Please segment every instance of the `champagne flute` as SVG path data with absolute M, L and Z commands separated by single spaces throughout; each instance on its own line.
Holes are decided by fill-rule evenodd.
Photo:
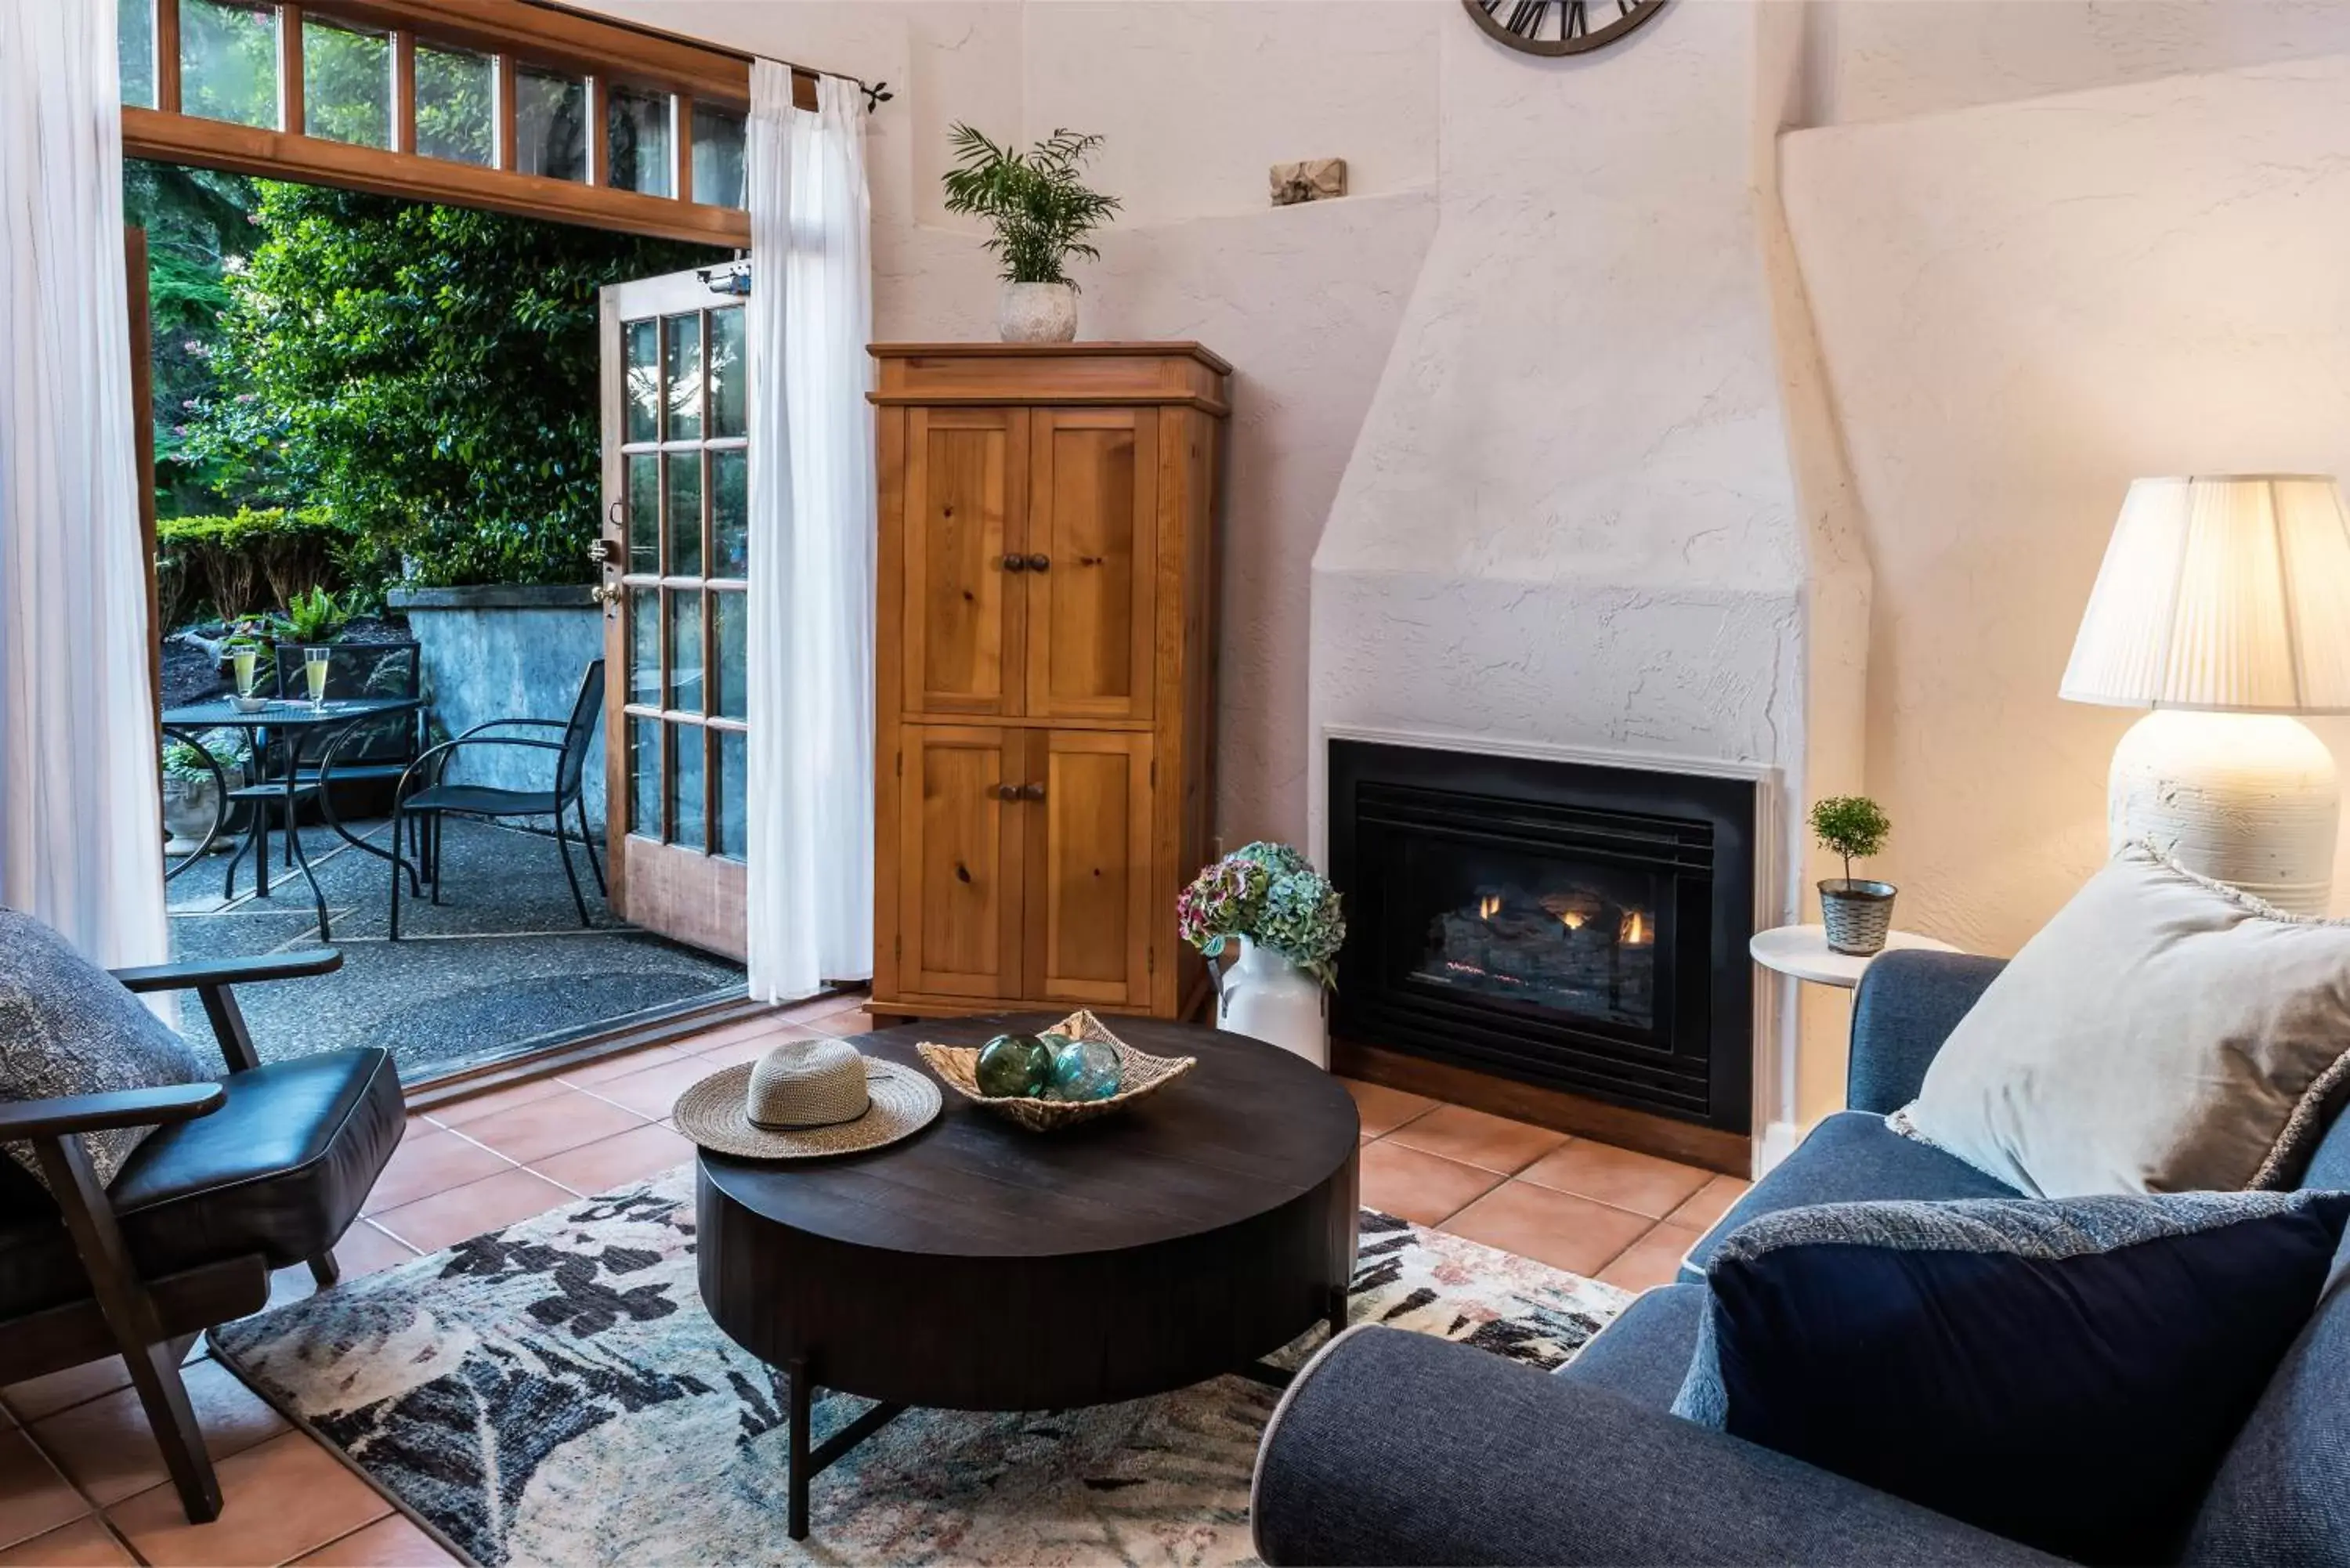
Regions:
M 232 661 L 237 692 L 240 698 L 249 701 L 255 697 L 258 672 L 258 649 L 249 644 L 232 649 Z
M 330 649 L 320 647 L 311 647 L 305 649 L 305 675 L 308 692 L 314 711 L 322 712 L 325 708 L 325 695 L 329 670 Z

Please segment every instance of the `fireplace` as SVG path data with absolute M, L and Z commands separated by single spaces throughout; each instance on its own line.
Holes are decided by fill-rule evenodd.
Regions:
M 1335 1032 L 1350 1040 L 1741 1135 L 1750 1130 L 1752 981 L 1746 953 L 1754 902 L 1754 784 L 1748 781 L 1334 740 L 1329 757 L 1329 857 L 1332 877 L 1345 895 L 1348 925 L 1334 1007 Z

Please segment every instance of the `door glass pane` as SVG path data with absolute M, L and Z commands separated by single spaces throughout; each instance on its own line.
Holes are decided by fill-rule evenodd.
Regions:
M 671 688 L 669 707 L 681 711 L 697 712 L 703 711 L 702 618 L 702 593 L 693 590 L 672 591 L 666 595 L 670 618 Z
M 744 679 L 746 661 L 746 597 L 741 592 L 714 591 L 711 596 L 716 664 L 712 697 L 714 711 L 723 717 L 741 719 L 746 718 Z
M 719 809 L 715 850 L 720 856 L 737 860 L 745 858 L 745 733 L 739 731 L 718 731 Z
M 418 42 L 413 48 L 415 88 L 415 150 L 421 155 L 485 167 L 494 161 L 494 67 L 490 57 Z
M 615 88 L 608 92 L 607 126 L 608 159 L 608 185 L 661 197 L 673 194 L 671 99 L 665 94 Z
M 584 81 L 524 65 L 516 70 L 516 110 L 517 169 L 523 173 L 571 181 L 587 179 L 587 92 Z
M 709 575 L 717 577 L 741 578 L 747 572 L 747 454 L 740 450 L 710 451 L 712 559 Z
M 652 452 L 630 454 L 624 459 L 627 477 L 626 510 L 628 518 L 628 572 L 634 575 L 659 575 L 660 569 L 660 518 L 659 457 Z
M 629 722 L 629 784 L 627 823 L 629 831 L 658 838 L 660 835 L 660 765 L 659 738 L 661 726 L 657 720 L 633 716 Z
M 668 426 L 665 438 L 671 441 L 702 440 L 702 378 L 700 317 L 696 312 L 665 317 L 667 347 L 666 370 Z
M 667 507 L 669 539 L 668 576 L 698 576 L 702 575 L 701 452 L 690 451 L 667 453 L 664 460 L 668 468 Z
M 230 4 L 223 0 L 182 0 L 180 11 L 182 109 L 185 113 L 255 127 L 276 129 L 277 122 L 277 90 L 276 19 L 272 6 Z
M 153 0 L 118 0 L 118 65 L 121 101 L 128 106 L 156 108 Z
M 705 845 L 705 805 L 704 753 L 705 732 L 699 726 L 669 725 L 674 757 L 671 783 L 670 842 L 681 847 L 701 849 Z
M 386 34 L 363 31 L 307 16 L 304 21 L 304 128 L 308 135 L 378 149 L 389 148 L 391 90 L 390 38 Z
M 628 682 L 629 701 L 635 705 L 657 707 L 661 704 L 659 591 L 651 588 L 630 589 L 629 597 L 629 637 Z
M 647 318 L 623 324 L 625 441 L 632 443 L 659 441 L 660 369 L 659 364 L 659 322 Z
M 744 337 L 746 315 L 742 307 L 731 307 L 710 312 L 710 434 L 712 439 L 743 437 L 746 427 L 747 354 Z
M 738 208 L 744 206 L 745 117 L 739 111 L 697 102 L 692 114 L 692 198 L 699 202 Z

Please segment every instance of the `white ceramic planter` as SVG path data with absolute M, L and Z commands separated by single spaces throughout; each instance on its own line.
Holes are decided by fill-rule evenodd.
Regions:
M 1074 340 L 1077 325 L 1077 300 L 1075 286 L 1065 283 L 1005 283 L 999 299 L 998 326 L 1002 342 L 1065 342 Z
M 1310 974 L 1244 937 L 1239 939 L 1239 959 L 1220 974 L 1216 1027 L 1271 1044 L 1326 1069 L 1328 1063 L 1327 1029 L 1323 986 Z

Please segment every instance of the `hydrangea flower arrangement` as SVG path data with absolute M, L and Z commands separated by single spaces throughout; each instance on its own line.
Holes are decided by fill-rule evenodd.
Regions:
M 1229 938 L 1245 937 L 1311 973 L 1325 985 L 1335 985 L 1334 961 L 1346 936 L 1339 894 L 1300 852 L 1285 845 L 1257 841 L 1203 868 L 1178 899 L 1180 934 L 1211 961 L 1221 955 Z

